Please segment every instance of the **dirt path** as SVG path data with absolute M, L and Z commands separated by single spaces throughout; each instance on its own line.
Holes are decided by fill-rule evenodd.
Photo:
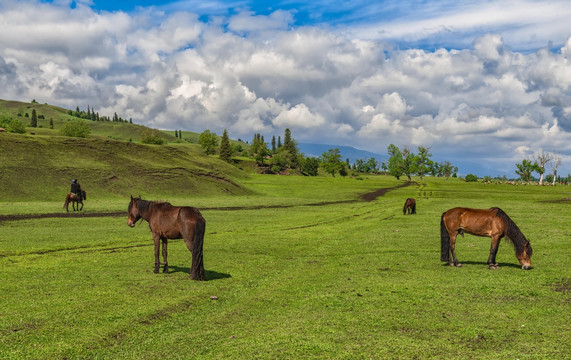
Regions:
M 394 187 L 378 189 L 372 192 L 366 193 L 357 199 L 334 201 L 313 203 L 298 205 L 264 205 L 245 207 L 202 207 L 199 209 L 204 211 L 208 210 L 229 211 L 238 210 L 250 210 L 269 209 L 288 208 L 300 206 L 323 206 L 339 204 L 352 203 L 362 201 L 369 202 L 374 200 L 392 190 L 412 185 L 414 182 L 407 182 Z M 32 219 L 63 218 L 88 218 L 111 217 L 118 217 L 127 216 L 127 211 L 117 211 L 113 212 L 82 213 L 80 212 L 70 213 L 56 213 L 34 214 L 12 215 L 0 215 L 0 224 L 4 221 L 14 221 Z

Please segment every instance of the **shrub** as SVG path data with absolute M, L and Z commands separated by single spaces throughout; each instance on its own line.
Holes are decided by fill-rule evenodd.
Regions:
M 166 141 L 159 135 L 158 131 L 154 130 L 145 130 L 141 135 L 141 142 L 145 144 L 163 145 Z
M 60 131 L 61 134 L 65 136 L 86 138 L 90 134 L 91 130 L 85 121 L 81 120 L 74 120 L 68 122 L 64 124 Z
M 468 182 L 476 182 L 478 181 L 478 177 L 476 175 L 472 174 L 468 174 L 465 178 L 465 181 Z
M 16 133 L 25 133 L 25 127 L 20 120 L 17 119 L 13 119 L 9 117 L 0 116 L 0 127 L 7 128 L 5 129 L 9 132 Z

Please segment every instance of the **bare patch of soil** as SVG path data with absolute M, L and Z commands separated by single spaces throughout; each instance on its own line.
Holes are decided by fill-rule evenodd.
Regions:
M 553 200 L 551 200 L 541 201 L 544 203 L 549 203 L 566 204 L 571 204 L 571 198 L 569 197 L 566 198 Z

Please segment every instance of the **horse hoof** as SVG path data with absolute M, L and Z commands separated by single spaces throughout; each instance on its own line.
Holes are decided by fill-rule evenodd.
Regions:
M 489 264 L 489 269 L 494 270 L 499 268 L 500 267 L 496 264 L 491 264 L 490 266 Z
M 463 264 L 460 263 L 456 264 L 456 267 L 462 267 L 462 265 Z
M 159 269 L 157 268 L 155 269 L 154 270 L 153 272 L 156 274 L 159 273 Z

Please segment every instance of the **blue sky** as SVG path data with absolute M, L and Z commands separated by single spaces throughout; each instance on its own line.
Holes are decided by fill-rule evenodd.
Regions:
M 89 106 L 104 115 L 118 114 L 135 122 L 159 129 L 179 129 L 200 132 L 207 129 L 220 134 L 226 128 L 232 138 L 250 139 L 257 131 L 269 138 L 290 128 L 296 141 L 350 146 L 384 155 L 389 144 L 405 147 L 429 147 L 436 161 L 449 161 L 458 166 L 461 174 L 514 176 L 515 164 L 545 151 L 561 159 L 558 174 L 571 174 L 571 7 L 568 0 L 358 1 L 333 2 L 327 1 L 138 1 L 0 0 L 0 84 L 0 98 L 45 102 L 71 108 Z

